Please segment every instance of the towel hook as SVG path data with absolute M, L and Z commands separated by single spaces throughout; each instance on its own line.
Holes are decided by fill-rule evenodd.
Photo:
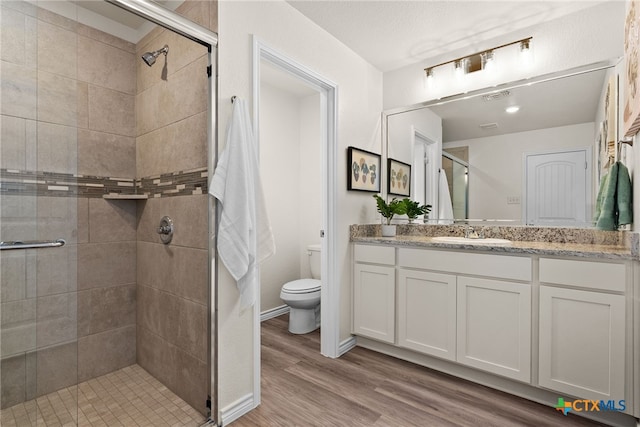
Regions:
M 233 104 L 235 101 L 237 97 L 235 95 L 231 97 L 231 103 Z
M 621 160 L 621 154 L 622 144 L 626 144 L 632 147 L 634 141 L 632 137 L 626 137 L 624 138 L 619 140 L 617 146 L 617 160 Z

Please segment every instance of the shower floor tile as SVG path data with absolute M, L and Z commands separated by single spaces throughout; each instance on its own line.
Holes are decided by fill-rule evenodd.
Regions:
M 131 427 L 139 426 L 143 427 L 170 426 L 174 427 L 199 426 L 204 422 L 204 416 L 173 393 L 138 365 L 132 365 L 103 376 L 37 398 L 0 411 L 0 426 L 5 427 L 47 427 L 96 426 L 109 427 L 118 426 Z

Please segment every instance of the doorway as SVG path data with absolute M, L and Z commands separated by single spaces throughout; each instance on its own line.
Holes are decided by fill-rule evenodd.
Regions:
M 429 137 L 424 133 L 412 126 L 412 137 L 414 177 L 412 184 L 413 192 L 412 197 L 421 204 L 432 205 L 431 211 L 434 218 L 438 210 L 438 171 L 440 166 L 438 145 L 436 141 Z
M 564 226 L 583 227 L 588 225 L 591 199 L 591 163 L 587 148 L 579 149 L 525 154 L 524 207 L 526 225 L 549 226 Z
M 262 69 L 261 64 L 265 63 L 290 77 L 297 79 L 300 83 L 314 90 L 319 95 L 319 119 L 321 178 L 321 229 L 317 230 L 317 236 L 321 243 L 321 274 L 322 278 L 321 297 L 321 342 L 320 351 L 324 356 L 335 358 L 340 355 L 339 336 L 339 325 L 340 293 L 335 256 L 335 239 L 337 216 L 336 198 L 337 190 L 337 153 L 336 140 L 337 130 L 336 126 L 337 114 L 337 84 L 272 48 L 254 36 L 253 45 L 253 69 L 254 131 L 260 148 L 260 84 Z M 260 304 L 254 304 L 254 402 L 257 406 L 260 402 Z

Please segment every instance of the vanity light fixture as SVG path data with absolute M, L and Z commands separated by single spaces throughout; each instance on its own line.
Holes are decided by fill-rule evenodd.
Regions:
M 513 105 L 515 106 L 510 106 L 505 109 L 506 112 L 510 114 L 513 114 L 519 111 L 520 108 L 521 107 Z
M 532 37 L 527 38 L 522 39 L 491 48 L 474 54 L 438 64 L 424 69 L 427 79 L 434 79 L 434 69 L 452 63 L 454 64 L 455 74 L 459 76 L 477 71 L 489 69 L 493 67 L 495 51 L 518 43 L 522 56 L 530 56 L 531 52 Z

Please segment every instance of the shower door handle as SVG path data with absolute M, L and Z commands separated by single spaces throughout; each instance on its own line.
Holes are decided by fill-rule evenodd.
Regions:
M 0 250 L 32 249 L 33 248 L 52 248 L 65 246 L 66 242 L 63 238 L 51 241 L 18 241 L 0 242 Z

